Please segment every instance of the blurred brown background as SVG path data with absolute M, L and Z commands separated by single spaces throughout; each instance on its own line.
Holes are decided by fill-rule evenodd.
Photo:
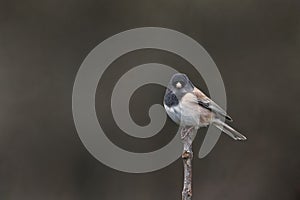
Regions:
M 194 199 L 253 200 L 271 199 L 276 200 L 300 200 L 300 166 L 299 145 L 300 95 L 299 91 L 300 65 L 300 0 L 269 0 L 265 1 L 255 0 L 238 1 L 208 0 L 114 1 L 46 0 L 0 0 L 0 196 L 0 200 L 96 200 L 141 199 L 145 200 L 160 199 L 180 199 L 182 183 L 182 163 L 180 159 L 171 165 L 159 171 L 143 174 L 129 174 L 113 170 L 103 165 L 89 154 L 81 142 L 76 132 L 72 118 L 71 99 L 73 83 L 78 69 L 85 56 L 99 43 L 112 35 L 128 29 L 146 26 L 166 27 L 185 33 L 203 45 L 215 61 L 222 75 L 226 88 L 228 99 L 228 111 L 235 120 L 233 125 L 248 137 L 248 141 L 244 143 L 235 142 L 223 134 L 212 152 L 202 160 L 195 158 L 194 163 L 193 185 Z M 182 59 L 170 53 L 154 50 L 130 52 L 114 62 L 106 73 L 107 78 L 101 80 L 105 87 L 99 86 L 97 94 L 97 112 L 107 113 L 107 119 L 98 119 L 110 134 L 108 136 L 113 142 L 125 149 L 140 152 L 158 149 L 171 139 L 176 127 L 170 120 L 158 136 L 145 140 L 131 138 L 116 128 L 108 108 L 111 89 L 118 77 L 135 65 L 150 62 L 158 62 L 170 65 L 190 75 L 194 82 L 199 78 L 199 88 L 207 89 L 200 78 L 193 75 L 192 67 Z M 149 106 L 162 100 L 164 88 L 154 85 L 147 85 L 139 89 L 132 98 L 130 107 L 133 119 L 139 124 L 146 125 L 149 121 L 147 113 Z M 195 141 L 194 150 L 198 151 L 205 133 L 203 128 Z

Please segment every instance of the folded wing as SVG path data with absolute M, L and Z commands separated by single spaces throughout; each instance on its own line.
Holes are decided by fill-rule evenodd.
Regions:
M 202 92 L 197 88 L 195 86 L 193 92 L 197 99 L 197 103 L 201 106 L 220 116 L 225 117 L 227 120 L 232 121 L 232 118 L 219 106 L 209 98 Z

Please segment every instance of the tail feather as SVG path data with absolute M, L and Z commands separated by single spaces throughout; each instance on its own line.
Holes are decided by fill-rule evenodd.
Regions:
M 225 123 L 220 120 L 216 120 L 213 122 L 213 126 L 214 125 L 219 129 L 231 137 L 236 140 L 246 140 L 247 138 L 243 135 Z

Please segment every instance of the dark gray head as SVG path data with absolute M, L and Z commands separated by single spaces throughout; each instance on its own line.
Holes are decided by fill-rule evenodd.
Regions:
M 185 74 L 179 73 L 173 75 L 169 83 L 168 87 L 177 97 L 179 99 L 185 94 L 188 92 L 192 92 L 194 88 L 193 84 L 191 82 L 188 77 Z

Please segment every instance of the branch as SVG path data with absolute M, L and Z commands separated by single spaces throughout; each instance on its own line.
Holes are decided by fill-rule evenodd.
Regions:
M 182 156 L 184 167 L 184 182 L 182 194 L 182 200 L 191 200 L 192 198 L 192 160 L 193 156 L 192 147 L 193 135 L 192 135 L 194 128 L 192 127 L 186 128 L 188 127 L 183 127 L 181 131 L 181 137 L 183 144 L 183 151 Z

